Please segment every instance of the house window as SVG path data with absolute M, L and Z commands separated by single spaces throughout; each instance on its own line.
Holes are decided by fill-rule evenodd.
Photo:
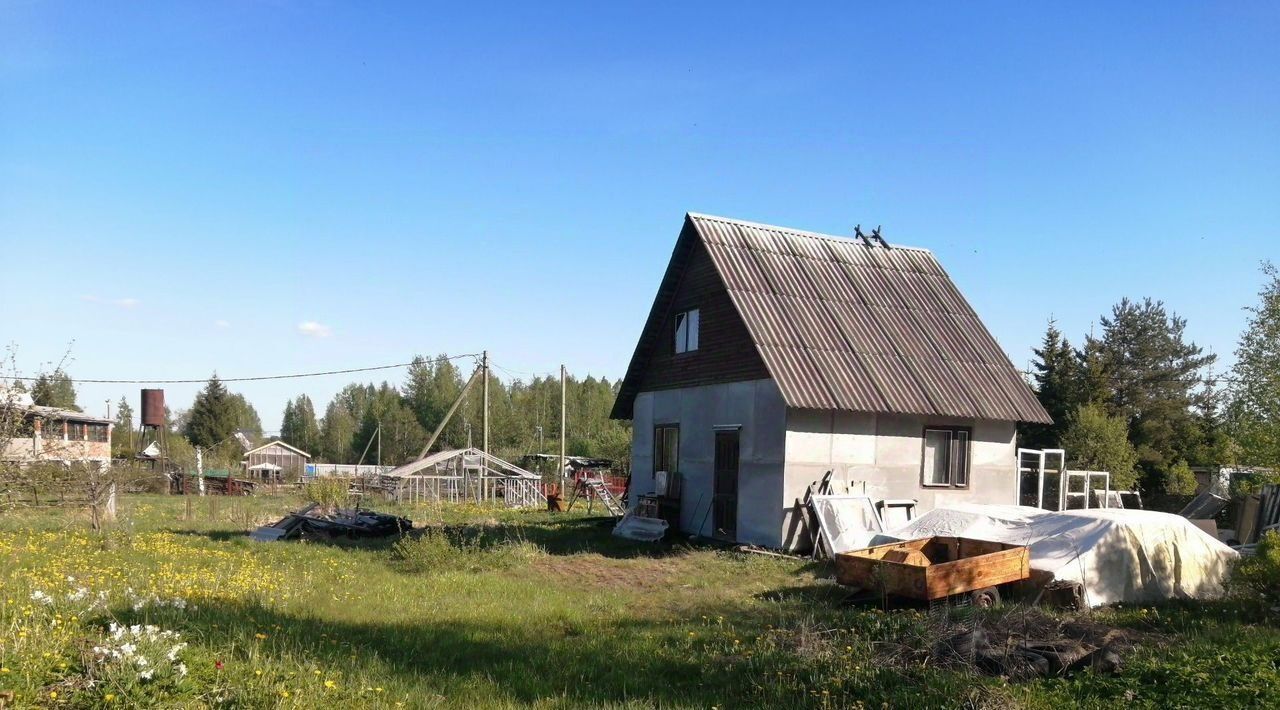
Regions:
M 41 425 L 41 438 L 47 440 L 63 440 L 66 434 L 65 423 L 59 420 L 51 420 L 45 419 Z
M 963 488 L 968 486 L 971 431 L 966 428 L 946 428 L 932 427 L 924 429 L 923 439 L 922 484 L 928 487 L 942 487 Z
M 654 434 L 654 471 L 661 471 L 674 472 L 678 471 L 679 459 L 679 425 L 660 425 L 655 427 Z
M 700 316 L 699 309 L 691 309 L 677 314 L 675 320 L 675 354 L 697 351 L 699 343 L 699 326 Z
M 95 442 L 103 443 L 109 441 L 109 428 L 107 424 L 93 423 L 88 425 L 88 441 Z

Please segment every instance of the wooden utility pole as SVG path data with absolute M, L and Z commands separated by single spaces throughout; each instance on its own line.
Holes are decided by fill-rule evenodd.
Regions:
M 440 422 L 417 458 L 418 461 L 426 457 L 431 447 L 443 431 L 446 425 L 465 399 L 467 393 L 480 375 L 482 368 L 478 367 L 470 377 L 457 398 Z
M 486 349 L 482 354 L 483 384 L 483 406 L 482 425 L 483 429 L 482 440 L 482 449 L 484 453 L 489 454 L 489 379 L 490 375 L 488 354 Z
M 567 483 L 566 468 L 566 433 L 567 429 L 566 412 L 566 369 L 563 363 L 560 367 L 561 385 L 560 430 L 560 454 L 559 459 L 561 483 L 561 493 L 562 499 L 566 494 L 564 489 Z

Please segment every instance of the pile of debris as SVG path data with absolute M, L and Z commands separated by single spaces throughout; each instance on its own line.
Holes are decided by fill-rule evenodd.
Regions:
M 326 513 L 319 508 L 318 504 L 313 503 L 298 511 L 291 513 L 271 525 L 259 527 L 250 534 L 251 539 L 264 542 L 294 538 L 306 535 L 313 536 L 357 538 L 384 537 L 401 534 L 413 528 L 413 522 L 408 518 L 361 509 L 338 509 Z
M 1037 677 L 1066 676 L 1085 669 L 1100 673 L 1112 673 L 1119 670 L 1124 655 L 1133 650 L 1146 634 L 1134 630 L 1113 628 L 1082 618 L 1060 620 L 1035 610 L 1021 610 L 1005 615 L 989 616 L 964 628 L 952 627 L 933 647 L 930 656 L 939 664 L 968 666 L 988 675 L 1006 677 L 1012 680 L 1024 680 Z

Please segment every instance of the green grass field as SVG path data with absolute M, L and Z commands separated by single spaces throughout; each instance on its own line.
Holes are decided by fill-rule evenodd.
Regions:
M 1280 630 L 1230 604 L 1101 611 L 1092 620 L 1141 631 L 1145 640 L 1117 673 L 1014 683 L 937 663 L 928 652 L 939 619 L 920 612 L 876 612 L 844 607 L 827 569 L 803 562 L 686 545 L 648 546 L 616 540 L 597 519 L 455 506 L 399 510 L 433 531 L 397 543 L 251 543 L 245 531 L 298 503 L 282 498 L 190 499 L 129 496 L 114 526 L 96 534 L 78 514 L 32 511 L 0 516 L 0 692 L 14 692 L 13 706 L 314 707 L 1036 707 L 1280 707 Z

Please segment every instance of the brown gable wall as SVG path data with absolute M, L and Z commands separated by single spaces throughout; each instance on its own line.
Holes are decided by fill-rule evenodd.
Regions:
M 656 347 L 650 355 L 638 391 L 657 390 L 768 378 L 769 374 L 741 318 L 734 307 L 705 247 L 699 240 L 692 247 L 683 276 L 662 322 Z M 676 314 L 692 308 L 700 308 L 699 349 L 689 353 L 675 354 L 674 349 L 674 319 Z

